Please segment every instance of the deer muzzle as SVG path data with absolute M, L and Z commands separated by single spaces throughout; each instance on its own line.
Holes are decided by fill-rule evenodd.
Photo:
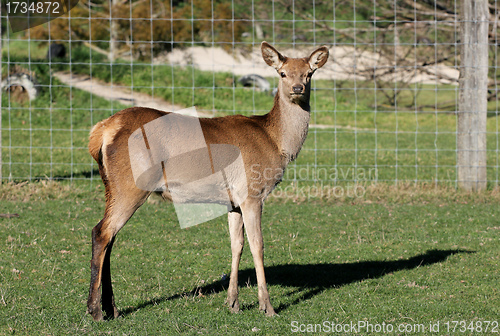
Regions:
M 292 92 L 290 93 L 295 94 L 303 94 L 304 92 L 304 86 L 300 84 L 298 85 L 294 85 L 292 88 Z

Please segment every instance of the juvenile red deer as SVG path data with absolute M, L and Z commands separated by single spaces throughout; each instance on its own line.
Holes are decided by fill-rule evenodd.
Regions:
M 243 171 L 237 171 L 237 166 L 225 176 L 229 192 L 236 193 L 244 188 L 246 197 L 238 202 L 231 201 L 228 217 L 232 256 L 231 272 L 227 300 L 230 310 L 234 312 L 239 311 L 238 292 L 238 269 L 244 242 L 245 229 L 253 258 L 257 276 L 259 307 L 268 316 L 276 315 L 270 301 L 265 278 L 263 259 L 263 241 L 261 229 L 261 218 L 264 199 L 280 181 L 287 164 L 296 158 L 307 135 L 310 116 L 310 81 L 314 72 L 326 63 L 329 53 L 326 47 L 320 47 L 304 58 L 289 58 L 281 54 L 267 42 L 263 42 L 261 48 L 264 61 L 276 69 L 280 77 L 278 88 L 271 111 L 265 115 L 247 117 L 239 115 L 216 118 L 200 118 L 199 123 L 207 145 L 228 144 L 238 149 L 243 161 Z M 115 236 L 153 191 L 159 193 L 166 199 L 172 199 L 169 189 L 172 178 L 164 176 L 165 188 L 151 191 L 141 189 L 134 178 L 132 158 L 129 154 L 129 143 L 131 136 L 141 129 L 143 133 L 145 125 L 170 113 L 147 108 L 135 107 L 123 110 L 94 126 L 90 135 L 89 152 L 97 162 L 106 193 L 106 205 L 104 217 L 92 230 L 92 247 L 91 278 L 88 301 L 88 311 L 96 321 L 104 319 L 101 307 L 109 317 L 118 317 L 118 312 L 114 301 L 110 271 L 110 257 Z M 189 181 L 184 172 L 194 176 L 197 165 L 177 167 L 182 173 L 175 177 L 178 183 Z M 243 186 L 238 176 L 246 176 Z

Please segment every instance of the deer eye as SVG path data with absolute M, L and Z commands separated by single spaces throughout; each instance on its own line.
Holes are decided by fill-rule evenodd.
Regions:
M 280 75 L 283 79 L 284 78 L 286 77 L 286 74 L 283 72 L 281 72 Z

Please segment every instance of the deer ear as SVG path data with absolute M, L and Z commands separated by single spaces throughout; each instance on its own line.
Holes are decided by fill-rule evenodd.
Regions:
M 309 57 L 309 63 L 312 70 L 315 70 L 322 67 L 327 61 L 328 60 L 329 52 L 328 48 L 325 46 L 321 46 L 323 47 L 320 47 L 314 51 L 313 51 Z
M 286 58 L 282 55 L 272 46 L 268 43 L 264 41 L 261 45 L 262 55 L 264 60 L 269 66 L 273 67 L 277 70 L 279 70 L 285 62 Z

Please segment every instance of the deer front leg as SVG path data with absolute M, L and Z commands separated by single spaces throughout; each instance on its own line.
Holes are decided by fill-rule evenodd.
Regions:
M 232 260 L 230 280 L 228 291 L 227 302 L 230 310 L 235 313 L 239 311 L 238 290 L 238 273 L 240 260 L 244 244 L 244 240 L 243 221 L 241 211 L 239 208 L 228 213 L 228 219 L 231 244 Z
M 260 200 L 248 198 L 242 205 L 243 221 L 253 258 L 256 272 L 258 288 L 259 308 L 260 310 L 264 311 L 267 316 L 274 316 L 276 314 L 271 304 L 267 287 L 264 270 L 263 255 L 263 240 L 261 228 L 262 205 Z

